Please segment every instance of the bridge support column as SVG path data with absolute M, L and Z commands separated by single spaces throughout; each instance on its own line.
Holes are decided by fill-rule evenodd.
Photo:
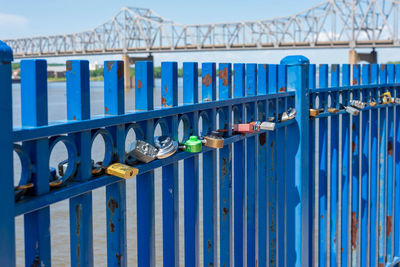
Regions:
M 124 64 L 124 82 L 125 90 L 128 90 L 132 88 L 132 80 L 130 76 L 130 59 L 129 55 L 125 54 L 124 53 L 122 57 Z
M 146 57 L 131 57 L 127 54 L 123 54 L 122 57 L 122 58 L 124 62 L 124 78 L 125 90 L 128 90 L 134 87 L 134 81 L 133 77 L 130 76 L 130 65 L 136 65 L 134 64 L 138 61 L 153 61 L 153 57 L 150 53 L 150 55 Z
M 372 64 L 377 63 L 377 53 L 374 48 L 370 53 L 358 53 L 353 49 L 349 51 L 349 64 L 357 64 L 361 61 L 366 61 Z

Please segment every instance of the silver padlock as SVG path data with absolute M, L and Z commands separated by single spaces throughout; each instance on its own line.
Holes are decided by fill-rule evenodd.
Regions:
M 366 103 L 359 100 L 350 100 L 350 105 L 356 108 L 360 109 L 364 109 L 366 105 Z
M 400 104 L 400 98 L 394 97 L 392 97 L 392 103 L 399 104 Z
M 148 163 L 156 159 L 158 151 L 159 150 L 150 144 L 141 140 L 137 140 L 133 142 L 132 143 L 130 147 L 130 152 L 128 153 L 128 157 L 130 156 L 135 158 L 135 159 L 145 163 Z
M 178 147 L 178 143 L 171 138 L 167 136 L 158 136 L 156 137 L 155 138 L 155 146 L 158 150 L 158 152 L 156 156 L 159 159 L 163 159 L 168 157 L 172 155 L 177 151 Z
M 290 120 L 294 118 L 295 118 L 297 113 L 295 108 L 289 108 L 287 111 L 283 112 L 280 116 L 280 121 L 283 122 Z
M 351 115 L 353 116 L 357 116 L 359 114 L 359 110 L 351 106 L 344 106 L 345 111 Z
M 260 129 L 263 130 L 274 131 L 275 129 L 276 123 L 267 121 L 266 122 L 262 122 L 260 126 Z

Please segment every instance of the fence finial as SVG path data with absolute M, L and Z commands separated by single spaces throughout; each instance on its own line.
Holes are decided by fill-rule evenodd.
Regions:
M 0 62 L 3 63 L 8 63 L 13 61 L 13 54 L 12 50 L 7 44 L 0 40 Z

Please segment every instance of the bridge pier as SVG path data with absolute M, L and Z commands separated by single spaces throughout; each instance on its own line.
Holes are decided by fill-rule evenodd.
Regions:
M 352 48 L 349 52 L 349 64 L 357 64 L 361 61 L 366 61 L 371 64 L 373 64 L 377 63 L 377 53 L 374 48 L 370 53 L 358 53 L 353 49 Z
M 153 61 L 153 57 L 150 53 L 148 57 L 131 57 L 127 54 L 123 54 L 122 57 L 122 59 L 124 63 L 124 78 L 125 90 L 128 90 L 134 87 L 134 80 L 132 76 L 131 78 L 130 71 L 130 65 L 136 65 L 134 64 L 138 61 Z

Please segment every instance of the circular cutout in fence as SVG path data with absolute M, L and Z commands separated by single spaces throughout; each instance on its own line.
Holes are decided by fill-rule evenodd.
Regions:
M 50 187 L 55 187 L 64 184 L 75 175 L 77 169 L 78 159 L 77 153 L 77 149 L 74 142 L 70 137 L 66 136 L 57 136 L 49 138 L 49 151 L 50 155 L 49 160 L 49 166 L 53 166 L 53 161 L 58 163 L 57 167 L 50 168 L 49 173 Z M 61 158 L 63 154 L 59 154 L 58 158 L 52 159 L 51 155 L 53 150 L 62 150 L 62 145 L 60 148 L 60 142 L 63 144 L 66 150 L 65 156 L 67 156 L 67 160 L 65 157 Z M 57 151 L 56 154 L 61 151 Z M 56 174 L 58 169 L 58 175 Z
M 184 143 L 187 139 L 188 140 L 191 135 L 198 135 L 194 133 L 193 133 L 192 129 L 190 126 L 190 121 L 188 116 L 186 115 L 182 115 L 179 120 L 178 133 L 178 139 L 180 143 Z
M 204 136 L 211 132 L 213 128 L 207 112 L 206 111 L 202 111 L 199 115 L 198 126 L 199 132 L 201 136 Z
M 113 139 L 109 131 L 105 129 L 99 129 L 97 130 L 93 130 L 92 133 L 92 144 L 91 151 L 92 159 L 94 163 L 101 162 L 101 164 L 99 165 L 106 167 L 112 163 L 114 152 L 114 144 Z
M 16 153 L 19 159 L 20 166 L 20 177 L 18 183 L 15 182 L 16 180 L 14 179 L 14 185 L 15 197 L 17 201 L 26 191 L 28 189 L 33 187 L 33 184 L 31 180 L 32 174 L 32 167 L 31 160 L 29 156 L 25 151 L 22 146 L 18 144 L 14 144 L 13 147 L 14 152 Z

